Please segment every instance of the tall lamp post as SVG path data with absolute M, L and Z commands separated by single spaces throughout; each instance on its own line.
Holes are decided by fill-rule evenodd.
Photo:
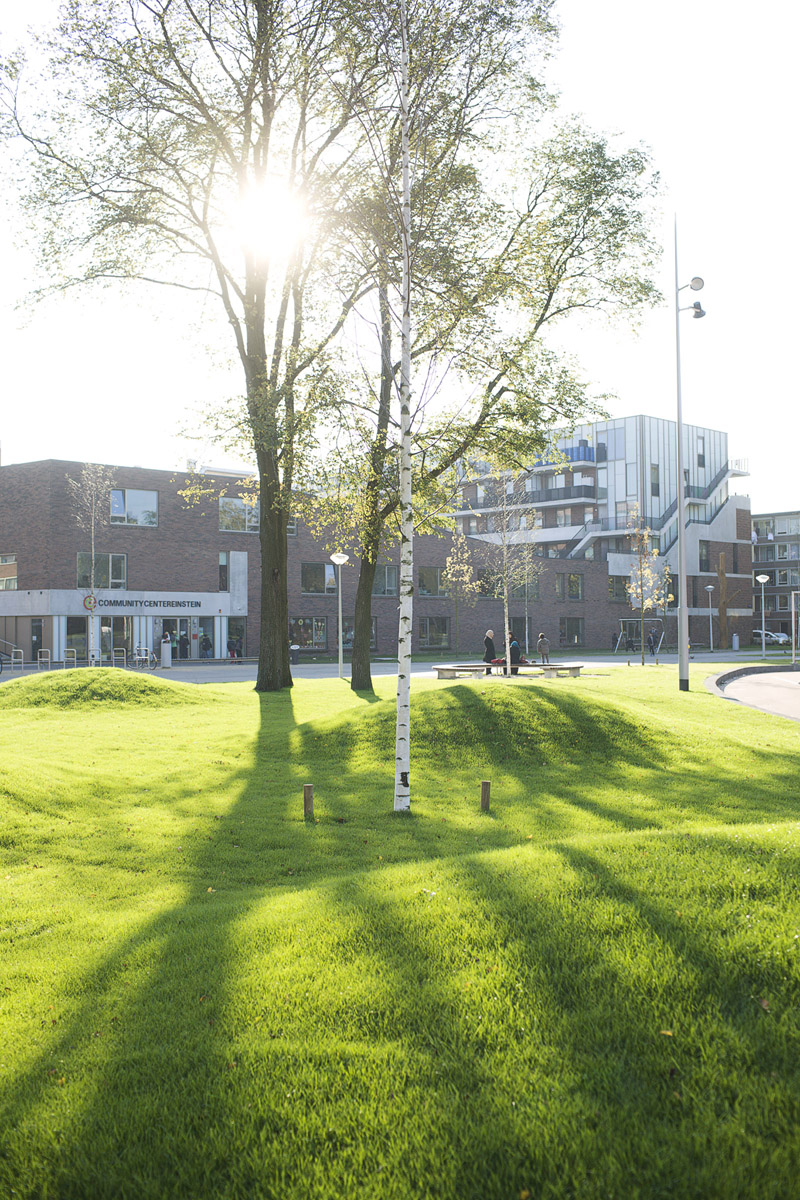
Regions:
M 765 600 L 764 585 L 770 580 L 770 576 L 763 574 L 758 574 L 755 579 L 761 584 L 762 616 L 761 629 L 762 651 L 762 657 L 765 657 Z
M 683 456 L 680 345 L 680 331 L 679 312 L 689 309 L 697 320 L 706 315 L 699 301 L 681 310 L 678 293 L 688 287 L 697 292 L 703 288 L 705 282 L 699 277 L 693 277 L 688 285 L 678 285 L 677 218 L 675 224 L 675 309 L 676 343 L 677 411 L 677 468 L 678 562 L 678 638 L 679 660 L 679 688 L 683 691 L 689 691 L 689 627 L 687 601 L 685 529 L 685 494 Z
M 796 637 L 797 631 L 796 627 L 797 605 L 797 601 L 800 596 L 800 592 L 794 590 L 791 594 L 791 603 L 792 607 L 791 612 L 792 636 L 792 661 L 793 667 L 796 663 Z
M 709 584 L 704 586 L 708 596 L 708 606 L 709 610 L 708 614 L 709 620 L 709 638 L 710 652 L 713 652 L 713 634 L 712 613 L 711 598 L 715 585 Z
M 338 656 L 339 676 L 340 680 L 344 678 L 343 666 L 343 641 L 342 618 L 342 575 L 341 570 L 343 565 L 349 561 L 349 555 L 340 552 L 336 552 L 330 556 L 331 560 L 338 569 L 337 592 L 338 590 Z

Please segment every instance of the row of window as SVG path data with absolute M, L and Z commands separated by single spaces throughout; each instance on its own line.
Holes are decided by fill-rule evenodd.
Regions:
M 769 562 L 787 560 L 797 560 L 800 556 L 800 543 L 779 543 L 769 542 L 762 545 L 753 546 L 753 561 L 758 562 Z
M 290 642 L 302 649 L 324 652 L 328 649 L 328 620 L 323 616 L 293 618 L 290 624 Z M 421 649 L 449 649 L 451 636 L 451 618 L 447 616 L 426 616 L 418 619 L 419 645 Z M 559 622 L 559 645 L 581 646 L 584 640 L 584 619 L 575 617 L 560 617 Z M 343 648 L 351 650 L 353 642 L 354 618 L 342 618 Z M 511 617 L 512 632 L 523 647 L 525 643 L 525 619 L 520 617 Z M 371 649 L 377 649 L 377 619 L 373 617 L 371 629 Z M 535 641 L 535 636 L 529 628 L 529 638 Z
M 757 536 L 761 538 L 773 537 L 777 535 L 795 535 L 800 534 L 800 512 L 791 514 L 782 514 L 775 517 L 755 519 L 753 525 Z
M 794 568 L 779 568 L 770 570 L 760 570 L 753 573 L 753 585 L 755 589 L 761 586 L 756 581 L 756 574 L 762 574 L 768 576 L 768 582 L 764 586 L 785 586 L 800 587 L 800 569 Z

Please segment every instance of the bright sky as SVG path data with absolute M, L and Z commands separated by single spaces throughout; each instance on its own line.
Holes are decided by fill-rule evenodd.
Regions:
M 708 315 L 702 322 L 682 315 L 683 420 L 728 431 L 730 456 L 748 458 L 751 475 L 736 486 L 751 495 L 754 512 L 800 508 L 800 485 L 795 464 L 800 427 L 794 345 L 798 267 L 794 130 L 796 119 L 796 49 L 800 41 L 800 9 L 795 0 L 773 0 L 757 11 L 743 0 L 560 0 L 561 47 L 550 67 L 550 84 L 560 88 L 566 110 L 583 113 L 593 127 L 651 147 L 665 185 L 661 288 L 670 303 L 647 318 L 638 337 L 622 326 L 577 327 L 561 335 L 597 391 L 614 393 L 613 416 L 640 412 L 675 418 L 672 217 L 677 213 L 681 283 L 701 274 L 707 284 L 702 294 L 682 293 L 688 304 L 699 297 Z M 111 291 L 47 302 L 27 316 L 14 307 L 34 283 L 27 254 L 14 248 L 14 197 L 8 198 L 0 240 L 0 350 L 3 364 L 0 448 L 3 463 L 58 457 L 173 468 L 191 457 L 223 465 L 219 451 L 181 439 L 180 432 L 193 426 L 192 410 L 241 390 L 239 365 L 208 353 L 205 333 L 216 320 L 212 299 L 205 306 L 162 288 L 122 296 Z M 3 12 L 4 44 L 14 44 L 31 18 L 47 19 L 52 0 Z

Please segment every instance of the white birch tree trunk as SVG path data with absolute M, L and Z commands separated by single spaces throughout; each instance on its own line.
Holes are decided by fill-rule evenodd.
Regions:
M 401 542 L 396 721 L 396 765 L 394 811 L 407 811 L 410 807 L 410 734 L 411 730 L 410 691 L 411 645 L 413 618 L 413 531 L 410 416 L 411 384 L 411 221 L 408 86 L 409 67 L 407 14 L 405 0 L 400 0 L 401 64 L 400 94 L 402 181 L 401 231 L 403 260 L 402 273 L 401 371 L 400 386 L 401 436 L 400 487 L 400 530 Z

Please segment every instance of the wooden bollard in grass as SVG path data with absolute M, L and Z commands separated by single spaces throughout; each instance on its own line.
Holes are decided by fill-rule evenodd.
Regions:
M 304 784 L 303 791 L 304 819 L 314 819 L 314 801 L 313 797 L 314 789 L 313 784 Z
M 488 812 L 490 808 L 490 793 L 491 785 L 490 781 L 482 781 L 481 786 L 481 812 Z

